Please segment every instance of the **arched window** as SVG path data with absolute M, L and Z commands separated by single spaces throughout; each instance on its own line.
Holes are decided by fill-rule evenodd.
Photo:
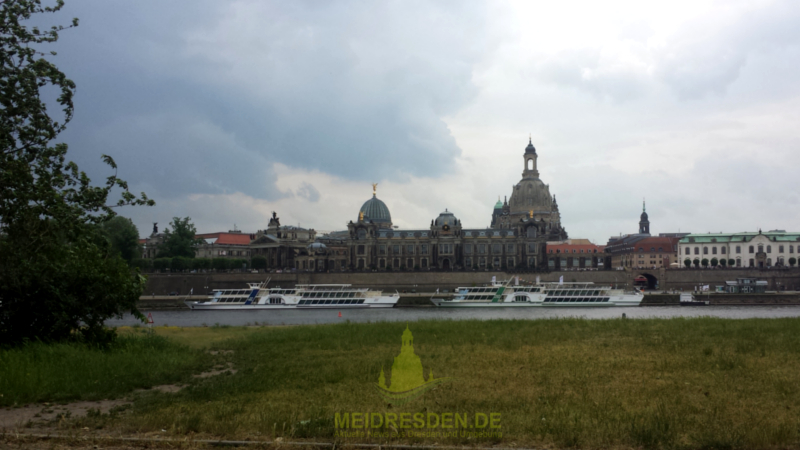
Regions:
M 706 255 L 708 254 L 708 247 L 703 247 L 703 254 Z
M 526 234 L 528 238 L 535 238 L 536 236 L 536 228 L 532 226 L 526 230 Z
M 767 245 L 767 253 L 771 253 L 771 245 Z
M 366 230 L 362 228 L 360 228 L 357 233 L 358 237 L 359 240 L 366 239 L 366 234 L 367 236 Z
M 697 255 L 699 254 L 699 247 L 695 247 L 694 250 L 694 254 Z
M 763 253 L 764 251 L 764 246 L 762 245 L 758 245 L 758 253 Z
M 754 253 L 754 246 L 750 245 L 749 248 L 749 253 L 752 253 L 750 254 Z
M 739 254 L 741 253 L 741 246 L 736 246 L 736 253 Z

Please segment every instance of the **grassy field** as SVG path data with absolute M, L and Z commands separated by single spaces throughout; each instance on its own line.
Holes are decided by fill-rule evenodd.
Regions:
M 390 383 L 393 358 L 400 353 L 400 339 L 406 324 L 384 323 L 262 328 L 241 328 L 157 329 L 159 333 L 191 355 L 203 348 L 233 351 L 216 354 L 233 364 L 238 373 L 194 379 L 178 393 L 141 396 L 129 415 L 120 418 L 92 417 L 73 422 L 74 427 L 102 427 L 125 433 L 149 433 L 167 429 L 167 435 L 242 439 L 309 439 L 341 442 L 380 442 L 599 448 L 797 448 L 800 441 L 800 319 L 731 320 L 702 318 L 698 319 L 640 320 L 424 321 L 410 323 L 415 349 L 427 376 L 431 368 L 436 377 L 453 377 L 404 405 L 386 405 L 375 387 L 382 367 Z M 435 415 L 440 419 L 447 413 L 466 414 L 471 420 L 478 414 L 499 414 L 499 429 L 461 429 L 494 432 L 492 436 L 460 436 L 457 430 L 439 427 L 403 428 L 396 423 L 367 430 L 386 434 L 369 437 L 336 437 L 336 414 L 355 413 Z M 427 432 L 427 436 L 393 436 L 395 431 Z
M 61 402 L 73 400 L 96 400 L 119 397 L 139 388 L 146 388 L 160 384 L 188 381 L 192 374 L 207 366 L 210 358 L 204 353 L 161 336 L 134 335 L 129 333 L 122 336 L 108 349 L 98 349 L 75 343 L 53 344 L 32 343 L 20 348 L 0 350 L 0 406 L 17 406 L 34 402 Z

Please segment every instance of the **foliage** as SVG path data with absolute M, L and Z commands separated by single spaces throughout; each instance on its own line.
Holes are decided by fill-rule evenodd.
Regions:
M 251 265 L 253 269 L 257 269 L 262 270 L 267 268 L 267 261 L 266 257 L 262 256 L 253 256 L 251 259 Z
M 723 258 L 719 260 L 719 264 L 723 267 L 725 267 L 727 264 L 727 260 L 724 258 Z
M 247 260 L 241 259 L 233 259 L 229 261 L 228 267 L 229 269 L 238 270 L 242 270 L 247 268 L 248 264 Z
M 717 258 L 715 257 L 711 259 L 710 263 L 712 267 L 713 267 L 717 266 L 719 262 Z
M 190 258 L 180 257 L 172 257 L 170 263 L 170 267 L 171 271 L 180 272 L 178 271 L 183 271 L 187 270 L 191 268 L 192 261 Z
M 213 258 L 211 262 L 213 270 L 226 270 L 230 267 L 228 259 L 224 258 Z
M 690 268 L 692 263 L 692 261 L 688 258 L 687 257 L 684 261 L 684 265 L 688 268 Z
M 157 258 L 153 261 L 153 265 L 154 269 L 161 271 L 165 270 L 170 269 L 171 263 L 171 259 L 169 258 Z
M 708 266 L 709 264 L 709 260 L 707 258 L 703 258 L 701 262 L 701 263 L 704 268 Z
M 137 228 L 130 219 L 120 216 L 116 216 L 100 225 L 102 231 L 109 243 L 112 253 L 120 255 L 124 260 L 130 263 L 135 259 L 140 258 L 139 234 Z
M 190 260 L 191 264 L 191 268 L 195 270 L 204 270 L 211 269 L 211 259 L 207 258 L 195 258 Z
M 143 271 L 148 271 L 153 269 L 153 259 L 148 259 L 140 258 L 132 261 L 131 266 L 139 269 Z
M 733 259 L 728 259 L 728 264 L 730 267 L 734 267 L 736 263 L 737 262 Z
M 182 218 L 174 217 L 171 223 L 172 229 L 165 228 L 164 233 L 164 240 L 158 253 L 159 257 L 176 257 L 195 258 L 195 246 L 203 241 L 195 238 L 196 232 L 195 226 L 191 222 L 191 217 Z
M 25 25 L 26 21 L 60 10 L 64 2 L 58 1 L 54 7 L 43 7 L 40 0 L 5 0 L 0 9 L 0 342 L 14 344 L 35 339 L 50 341 L 71 338 L 76 330 L 86 339 L 102 343 L 113 337 L 113 332 L 103 331 L 103 320 L 127 311 L 142 316 L 134 306 L 144 286 L 144 279 L 132 273 L 121 257 L 108 253 L 108 243 L 99 228 L 115 216 L 114 206 L 155 204 L 143 194 L 138 198 L 128 190 L 127 183 L 113 175 L 106 178 L 104 186 L 93 186 L 87 175 L 74 163 L 66 160 L 67 144 L 50 145 L 73 116 L 73 93 L 76 85 L 38 50 L 40 45 L 56 42 L 64 26 L 54 26 L 47 30 Z M 55 102 L 61 109 L 61 120 L 54 120 L 48 114 L 42 92 L 58 92 Z M 121 198 L 113 205 L 107 204 L 113 188 L 122 189 Z M 103 155 L 102 160 L 115 170 L 116 165 L 111 157 Z M 67 28 L 78 26 L 75 18 Z
M 700 263 L 701 262 L 697 259 L 696 258 L 693 262 L 693 263 L 695 267 L 695 268 L 699 267 Z

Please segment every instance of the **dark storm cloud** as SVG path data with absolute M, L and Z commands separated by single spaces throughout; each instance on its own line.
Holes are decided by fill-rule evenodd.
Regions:
M 190 3 L 81 1 L 68 3 L 62 17 L 80 17 L 81 26 L 62 35 L 55 61 L 77 84 L 76 117 L 62 137 L 71 147 L 71 157 L 94 177 L 101 176 L 99 155 L 104 152 L 116 158 L 128 181 L 149 186 L 162 196 L 239 191 L 255 197 L 273 199 L 285 194 L 274 183 L 273 163 L 321 171 L 357 180 L 404 179 L 410 174 L 433 177 L 450 170 L 460 151 L 442 118 L 457 111 L 477 94 L 471 80 L 473 65 L 484 50 L 467 42 L 479 42 L 483 26 L 482 7 L 440 3 L 385 2 L 380 4 L 295 2 L 194 2 Z M 313 201 L 320 194 L 310 185 L 297 193 Z

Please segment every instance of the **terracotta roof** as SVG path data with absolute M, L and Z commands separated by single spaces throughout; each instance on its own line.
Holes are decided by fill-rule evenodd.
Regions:
M 603 253 L 605 246 L 601 245 L 589 244 L 548 244 L 546 247 L 546 252 L 550 254 L 550 250 L 557 251 L 555 250 L 560 250 L 560 253 L 573 253 L 574 249 L 576 254 L 580 254 L 582 249 L 584 254 L 589 253 L 593 253 L 596 249 L 597 253 Z
M 196 238 L 207 239 L 211 239 L 216 238 L 215 245 L 249 245 L 252 239 L 250 234 L 242 233 L 230 233 L 220 232 L 218 233 L 213 233 L 199 234 L 195 236 Z

